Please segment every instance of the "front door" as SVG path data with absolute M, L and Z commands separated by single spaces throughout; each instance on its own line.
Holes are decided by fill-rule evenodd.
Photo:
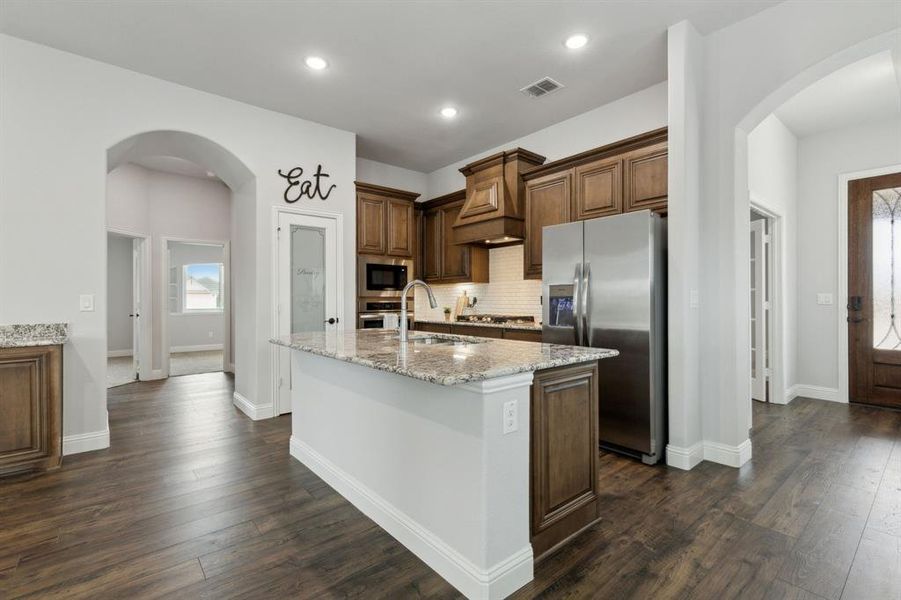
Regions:
M 343 329 L 344 324 L 339 318 L 337 265 L 338 258 L 337 221 L 328 217 L 280 212 L 278 222 L 278 335 L 282 336 L 296 333 Z M 290 350 L 279 346 L 278 391 L 278 414 L 283 414 L 291 411 L 290 398 L 291 378 L 290 361 Z
M 849 181 L 848 257 L 849 399 L 854 402 L 901 408 L 901 299 L 901 173 Z

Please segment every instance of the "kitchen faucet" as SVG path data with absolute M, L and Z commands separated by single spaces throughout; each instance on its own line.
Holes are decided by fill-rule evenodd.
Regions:
M 437 307 L 437 301 L 430 286 L 421 280 L 417 279 L 410 282 L 404 287 L 401 297 L 401 311 L 399 327 L 399 339 L 402 344 L 407 342 L 408 338 L 407 296 L 408 292 L 417 285 L 424 287 L 427 292 L 430 305 L 433 309 Z

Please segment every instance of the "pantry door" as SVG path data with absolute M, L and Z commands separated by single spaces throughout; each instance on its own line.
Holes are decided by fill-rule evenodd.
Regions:
M 339 290 L 339 217 L 333 216 L 279 211 L 276 234 L 278 242 L 278 280 L 277 327 L 279 336 L 308 332 L 335 332 L 343 329 L 341 294 Z M 278 398 L 277 415 L 291 412 L 290 397 L 291 381 L 290 350 L 283 348 L 279 351 Z
M 848 290 L 849 398 L 852 402 L 901 408 L 901 302 L 901 172 L 869 178 L 850 181 L 848 193 Z

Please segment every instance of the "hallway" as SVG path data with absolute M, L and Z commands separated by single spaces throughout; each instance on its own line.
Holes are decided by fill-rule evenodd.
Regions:
M 457 598 L 456 591 L 287 453 L 290 417 L 252 422 L 232 407 L 232 378 L 222 372 L 131 384 L 109 390 L 111 449 L 66 458 L 61 470 L 38 477 L 21 476 L 0 483 L 0 596 L 11 598 L 163 597 L 270 598 L 280 597 Z M 901 593 L 901 413 L 800 399 L 785 407 L 755 403 L 754 459 L 739 470 L 704 462 L 690 473 L 664 467 L 651 468 L 611 454 L 601 454 L 600 474 L 604 519 L 560 552 L 536 566 L 535 579 L 513 597 L 722 598 L 898 598 Z

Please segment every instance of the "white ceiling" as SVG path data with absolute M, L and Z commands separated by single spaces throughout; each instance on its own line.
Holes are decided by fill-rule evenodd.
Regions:
M 798 138 L 859 124 L 901 116 L 901 86 L 899 76 L 901 69 L 898 60 L 898 52 L 884 51 L 835 71 L 801 91 L 775 111 L 776 115 Z
M 226 1 L 150 0 L 1 0 L 0 31 L 16 36 L 248 103 L 356 132 L 359 156 L 427 172 L 658 83 L 666 78 L 666 28 L 688 17 L 705 34 L 778 3 L 772 0 L 510 1 L 439 0 L 434 2 L 234 0 Z M 567 87 L 547 98 L 529 99 L 517 90 L 546 75 L 555 78 Z M 561 42 L 573 32 L 586 32 L 592 40 L 579 52 L 568 51 Z M 304 56 L 317 53 L 331 62 L 329 70 L 313 73 L 302 64 Z M 444 121 L 437 112 L 448 103 L 460 108 L 455 121 Z

